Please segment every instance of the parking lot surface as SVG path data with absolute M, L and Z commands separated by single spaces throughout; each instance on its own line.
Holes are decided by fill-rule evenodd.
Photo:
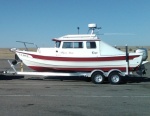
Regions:
M 127 83 L 119 85 L 112 85 L 108 83 L 102 84 L 97 85 L 90 82 L 86 82 L 85 79 L 73 78 L 64 78 L 63 82 L 59 78 L 55 79 L 47 78 L 49 79 L 38 78 L 34 78 L 18 76 L 6 76 L 0 75 L 0 112 L 1 116 L 42 116 L 40 115 L 47 116 L 78 116 L 110 116 L 108 115 L 115 116 L 121 116 L 119 115 L 127 116 L 131 115 L 138 116 L 149 116 L 150 114 L 150 70 L 150 64 L 145 65 L 147 69 L 147 73 L 144 77 L 130 78 Z M 0 68 L 2 70 L 6 70 L 9 66 L 5 60 L 0 60 L 1 65 Z

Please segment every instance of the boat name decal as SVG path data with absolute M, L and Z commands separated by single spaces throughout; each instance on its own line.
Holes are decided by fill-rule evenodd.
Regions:
M 19 53 L 17 54 L 24 57 L 32 58 L 32 56 L 27 54 Z
M 92 51 L 92 54 L 97 54 L 99 52 L 96 52 Z
M 73 54 L 73 52 L 66 52 L 62 51 L 61 54 Z

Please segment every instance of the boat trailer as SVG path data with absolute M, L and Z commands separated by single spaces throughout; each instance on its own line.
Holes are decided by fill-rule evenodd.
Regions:
M 8 75 L 25 76 L 34 76 L 51 77 L 49 76 L 55 77 L 59 77 L 57 76 L 62 77 L 87 77 L 87 80 L 91 80 L 92 82 L 96 84 L 100 84 L 104 83 L 104 82 L 108 76 L 108 78 L 107 80 L 112 84 L 117 84 L 124 83 L 125 79 L 124 77 L 128 76 L 132 76 L 133 78 L 133 73 L 129 71 L 129 61 L 128 57 L 129 57 L 128 51 L 128 47 L 126 44 L 126 70 L 127 71 L 123 72 L 117 69 L 113 69 L 108 72 L 104 72 L 103 70 L 96 69 L 90 72 L 45 72 L 23 71 L 23 65 L 22 61 L 18 62 L 18 63 L 15 61 L 10 62 L 8 59 L 8 62 L 10 66 L 13 70 L 11 71 L 7 70 L 5 71 L 1 71 L 1 74 L 4 75 Z M 137 75 L 143 76 L 141 75 L 145 73 L 145 68 L 143 64 L 142 66 L 140 66 L 139 74 Z M 17 71 L 15 67 L 17 63 L 18 65 L 20 62 L 20 69 L 22 70 L 18 71 Z M 145 61 L 146 64 L 149 61 Z

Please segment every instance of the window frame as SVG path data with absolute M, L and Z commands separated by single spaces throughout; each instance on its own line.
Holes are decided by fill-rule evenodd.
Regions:
M 86 48 L 89 49 L 96 49 L 97 48 L 96 43 L 95 41 L 86 41 Z M 88 47 L 87 43 L 88 44 L 89 42 L 90 46 Z M 93 46 L 92 48 L 93 45 L 90 44 L 94 43 L 94 48 Z
M 67 41 L 65 42 L 63 42 L 62 48 L 65 49 L 73 49 L 71 48 L 78 49 L 83 49 L 84 47 L 84 46 L 83 42 L 79 41 L 74 41 L 70 42 L 69 40 L 69 42 Z M 71 47 L 65 47 L 63 46 L 67 43 L 72 43 Z M 78 43 L 77 45 L 79 46 L 77 47 L 75 47 L 75 43 Z M 81 43 L 81 48 L 79 44 Z
M 55 45 L 56 48 L 60 48 L 61 46 L 61 41 L 57 41 L 56 40 Z M 58 43 L 58 44 L 57 45 L 57 43 Z

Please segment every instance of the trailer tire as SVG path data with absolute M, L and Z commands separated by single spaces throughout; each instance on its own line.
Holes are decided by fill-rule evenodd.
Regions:
M 122 81 L 122 77 L 119 73 L 121 72 L 112 72 L 108 77 L 109 82 L 112 84 L 121 84 L 123 80 Z
M 103 73 L 101 72 L 97 72 L 99 71 L 95 72 L 94 72 L 91 77 L 92 82 L 95 84 L 100 84 L 104 83 L 105 77 Z

